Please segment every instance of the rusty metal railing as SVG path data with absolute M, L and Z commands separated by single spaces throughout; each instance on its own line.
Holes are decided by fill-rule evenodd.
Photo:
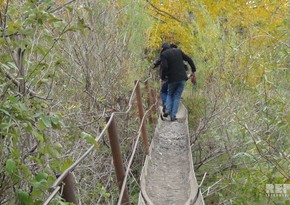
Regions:
M 142 136 L 142 138 L 145 154 L 148 154 L 149 148 L 146 129 L 146 118 L 148 114 L 152 113 L 153 109 L 157 113 L 158 100 L 157 97 L 156 90 L 150 88 L 148 84 L 150 77 L 144 81 L 145 89 L 147 93 L 148 103 L 150 106 L 145 113 L 143 109 L 140 84 L 140 80 L 135 81 L 135 85 L 132 91 L 129 101 L 128 105 L 127 110 L 120 112 L 114 112 L 107 118 L 107 122 L 104 128 L 101 132 L 94 140 L 98 142 L 105 134 L 108 131 L 112 153 L 115 170 L 120 194 L 118 202 L 118 205 L 129 205 L 130 203 L 129 195 L 126 184 L 127 179 L 130 168 L 132 164 L 133 160 L 140 137 Z M 133 104 L 133 98 L 136 93 L 136 97 L 140 121 L 140 126 L 138 132 L 137 138 L 127 167 L 126 174 L 124 169 L 123 162 L 120 150 L 120 146 L 118 142 L 118 138 L 116 130 L 115 121 L 115 115 L 123 115 L 127 114 L 131 111 Z M 72 175 L 72 171 L 94 150 L 95 146 L 93 145 L 69 167 L 59 176 L 53 184 L 50 190 L 51 193 L 43 205 L 48 205 L 55 196 L 62 190 L 66 190 L 62 197 L 68 202 L 72 203 L 77 204 L 77 200 L 74 193 L 74 188 Z M 153 123 L 152 115 L 150 115 L 149 122 Z

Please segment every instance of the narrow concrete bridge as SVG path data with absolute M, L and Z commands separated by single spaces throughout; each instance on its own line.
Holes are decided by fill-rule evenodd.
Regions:
M 181 103 L 177 116 L 178 120 L 177 122 L 163 121 L 159 119 L 156 127 L 154 137 L 150 146 L 149 154 L 146 158 L 141 177 L 141 191 L 139 195 L 139 201 L 138 205 L 203 205 L 204 201 L 198 184 L 196 179 L 193 165 L 189 140 L 188 122 L 187 111 L 184 105 Z
M 128 105 L 127 110 L 114 112 L 106 118 L 107 122 L 105 126 L 95 140 L 97 142 L 108 133 L 119 191 L 119 196 L 117 205 L 131 205 L 129 192 L 127 188 L 127 181 L 129 173 L 136 151 L 138 143 L 142 139 L 146 156 L 140 179 L 140 185 L 141 189 L 139 196 L 138 205 L 204 205 L 204 201 L 202 196 L 201 191 L 196 179 L 193 164 L 189 139 L 188 122 L 188 115 L 187 110 L 182 103 L 177 114 L 178 121 L 172 122 L 158 119 L 153 138 L 149 147 L 147 138 L 145 120 L 149 113 L 156 114 L 162 110 L 158 111 L 158 98 L 156 94 L 156 90 L 150 88 L 147 79 L 144 83 L 144 88 L 147 94 L 149 107 L 144 113 L 141 95 L 140 81 L 136 81 Z M 115 119 L 116 115 L 125 116 L 132 110 L 134 96 L 136 96 L 138 110 L 140 121 L 139 129 L 130 158 L 127 165 L 126 170 L 122 159 L 122 155 L 119 143 Z M 73 171 L 89 156 L 94 155 L 95 146 L 91 145 L 86 151 L 56 179 L 51 188 L 50 193 L 43 205 L 49 205 L 52 200 L 59 194 L 64 200 L 73 204 L 81 204 L 81 197 L 77 198 L 75 191 L 78 189 L 74 186 L 75 182 Z

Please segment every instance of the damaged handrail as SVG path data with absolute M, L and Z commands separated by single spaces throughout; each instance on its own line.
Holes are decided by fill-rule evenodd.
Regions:
M 93 151 L 95 146 L 93 144 L 92 146 L 88 148 L 86 152 L 80 157 L 60 175 L 55 181 L 50 189 L 51 193 L 47 199 L 43 204 L 44 205 L 48 205 L 51 201 L 58 193 L 61 189 L 61 185 L 66 178 L 89 154 L 89 153 Z M 136 150 L 137 144 L 141 135 L 141 134 L 144 135 L 144 130 L 146 133 L 146 129 L 144 125 L 145 123 L 145 118 L 149 112 L 151 112 L 154 107 L 156 109 L 158 102 L 155 89 L 151 91 L 153 91 L 153 96 L 155 99 L 154 104 L 150 105 L 150 108 L 144 113 L 140 114 L 140 110 L 139 109 L 140 125 L 136 142 L 130 159 L 129 164 L 126 171 L 126 174 L 121 184 L 120 195 L 119 201 L 121 201 L 123 196 L 126 185 L 126 182 L 130 167 L 132 163 L 134 155 Z M 136 80 L 138 81 L 135 81 L 135 85 L 131 93 L 131 94 L 127 108 L 125 111 L 113 112 L 107 122 L 104 128 L 101 132 L 95 139 L 96 143 L 97 142 L 104 136 L 106 131 L 108 131 L 108 130 L 112 123 L 115 115 L 120 115 L 124 114 L 124 115 L 129 113 L 133 105 L 133 97 L 139 93 L 139 94 L 141 98 L 140 91 L 140 80 Z M 153 78 L 151 76 L 150 77 L 146 79 L 143 83 L 147 86 L 148 81 Z M 138 102 L 138 100 L 140 101 L 137 96 L 137 103 L 142 105 L 141 112 L 143 112 L 143 109 L 142 102 Z M 148 154 L 146 148 L 147 150 L 148 145 L 145 144 L 145 150 L 146 154 Z M 150 93 L 148 93 L 148 97 L 150 96 Z M 143 140 L 144 140 L 144 136 L 143 135 Z M 147 92 L 149 92 L 148 89 Z M 150 99 L 149 102 L 150 104 Z

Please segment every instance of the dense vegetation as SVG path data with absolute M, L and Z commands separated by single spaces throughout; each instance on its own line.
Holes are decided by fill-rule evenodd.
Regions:
M 119 111 L 125 108 L 135 79 L 146 79 L 148 67 L 160 51 L 160 44 L 165 41 L 175 43 L 193 58 L 198 70 L 197 75 L 198 85 L 193 89 L 189 83 L 182 99 L 189 110 L 192 148 L 195 166 L 199 182 L 207 172 L 202 188 L 206 204 L 290 204 L 286 197 L 266 197 L 266 184 L 290 184 L 289 95 L 290 35 L 289 2 L 285 0 L 276 1 L 178 0 L 151 1 L 105 0 L 100 1 L 86 0 L 57 1 L 49 0 L 5 0 L 0 2 L 0 132 L 1 139 L 0 150 L 0 204 L 41 204 L 49 194 L 48 189 L 56 178 L 61 173 L 89 147 L 104 125 L 104 116 L 114 111 Z M 81 198 L 83 204 L 114 204 L 118 196 L 115 181 L 110 152 L 107 139 L 103 139 L 96 147 L 96 153 L 84 162 L 75 172 L 77 184 L 77 193 Z M 125 159 L 129 156 L 136 129 L 133 122 L 137 120 L 128 117 L 120 119 L 127 128 L 121 133 L 122 149 Z M 133 202 L 137 201 L 139 173 L 142 165 L 143 155 L 139 154 L 129 180 L 129 185 Z M 63 204 L 59 197 L 54 199 L 53 204 Z

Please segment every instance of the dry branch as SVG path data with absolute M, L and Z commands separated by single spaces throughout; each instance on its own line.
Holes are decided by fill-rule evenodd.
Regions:
M 13 84 L 14 84 L 18 87 L 20 86 L 20 82 L 13 77 L 10 73 L 3 69 L 2 70 L 7 78 L 13 82 Z M 32 97 L 35 97 L 36 95 L 36 93 L 30 89 L 26 87 L 27 93 L 28 94 Z
M 164 15 L 164 14 L 177 21 L 180 23 L 185 23 L 174 16 L 165 11 L 162 10 L 158 8 L 154 5 L 148 0 L 145 1 L 149 3 L 152 8 L 153 6 L 154 11 L 155 10 L 162 15 Z

